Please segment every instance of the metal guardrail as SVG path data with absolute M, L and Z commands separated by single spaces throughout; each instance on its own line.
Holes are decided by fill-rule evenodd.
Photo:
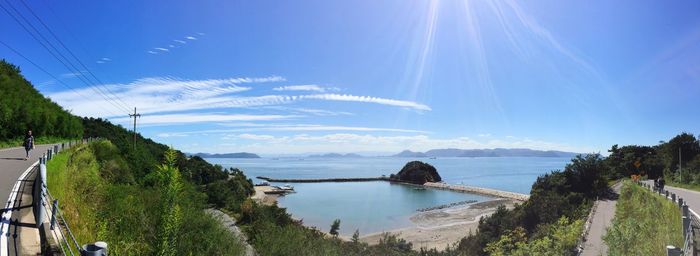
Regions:
M 667 256 L 693 256 L 697 255 L 695 249 L 696 245 L 695 243 L 696 229 L 700 229 L 700 215 L 688 207 L 687 203 L 685 203 L 683 199 L 672 192 L 658 188 L 646 183 L 637 180 L 637 184 L 672 201 L 678 205 L 682 219 L 682 232 L 684 239 L 684 243 L 680 249 L 672 245 L 667 245 Z
M 60 144 L 48 149 L 46 153 L 40 158 L 39 165 L 39 172 L 35 180 L 35 188 L 40 188 L 35 190 L 34 199 L 34 214 L 38 228 L 45 233 L 42 239 L 49 240 L 47 236 L 51 236 L 56 240 L 63 255 L 69 255 L 73 256 L 78 255 L 107 255 L 107 244 L 103 242 L 98 242 L 81 246 L 73 234 L 59 206 L 58 200 L 53 197 L 48 189 L 46 175 L 46 163 L 50 160 L 59 152 L 77 145 L 83 144 L 99 140 L 99 138 L 88 138 Z M 42 244 L 47 244 L 49 241 L 42 241 Z

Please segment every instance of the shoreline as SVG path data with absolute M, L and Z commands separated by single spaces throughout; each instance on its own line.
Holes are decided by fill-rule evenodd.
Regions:
M 411 226 L 366 234 L 360 234 L 360 241 L 373 245 L 379 243 L 385 233 L 393 235 L 412 243 L 415 251 L 421 248 L 434 249 L 441 251 L 457 243 L 463 238 L 477 231 L 480 219 L 494 213 L 498 207 L 502 205 L 509 209 L 524 201 L 510 197 L 503 197 L 501 193 L 491 193 L 486 195 L 497 196 L 485 201 L 467 204 L 458 204 L 448 207 L 413 213 L 408 216 Z M 277 203 L 278 195 L 263 193 L 275 189 L 271 186 L 255 186 L 255 193 L 251 198 L 261 204 L 272 205 Z M 442 187 L 432 187 L 436 185 L 428 184 L 427 188 L 444 189 L 463 193 L 486 194 L 457 187 L 445 188 L 446 184 L 436 184 Z M 347 241 L 351 241 L 351 235 L 340 235 L 339 238 Z M 413 184 L 408 184 L 415 186 L 424 186 Z
M 302 183 L 342 182 L 360 182 L 383 181 L 427 188 L 432 188 L 448 190 L 464 193 L 480 194 L 483 195 L 512 199 L 525 202 L 529 199 L 529 195 L 525 194 L 488 188 L 464 185 L 450 184 L 443 182 L 427 182 L 422 185 L 397 180 L 388 178 L 386 176 L 380 177 L 352 178 L 323 178 L 301 179 L 284 178 L 284 179 L 273 178 L 262 176 L 257 176 L 256 178 L 271 182 Z
M 518 202 L 518 200 L 500 198 L 472 204 L 465 206 L 453 207 L 418 213 L 411 215 L 410 220 L 414 226 L 379 232 L 369 233 L 360 237 L 360 241 L 365 242 L 371 245 L 378 244 L 385 234 L 395 235 L 400 238 L 412 243 L 414 251 L 421 248 L 430 249 L 434 249 L 441 251 L 457 243 L 464 237 L 477 230 L 481 218 L 493 214 L 500 205 L 504 205 L 509 209 L 515 206 Z

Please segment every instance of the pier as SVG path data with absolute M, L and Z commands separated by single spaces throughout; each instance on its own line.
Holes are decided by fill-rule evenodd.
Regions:
M 392 179 L 388 177 L 377 177 L 355 178 L 321 178 L 303 179 L 281 178 L 273 178 L 262 176 L 257 176 L 256 178 L 270 182 L 297 183 L 309 183 L 332 182 L 359 182 L 382 181 L 386 181 L 400 183 L 410 185 L 432 188 L 449 190 L 458 192 L 478 194 L 503 198 L 514 199 L 520 201 L 526 201 L 529 199 L 529 195 L 518 193 L 478 187 L 462 185 L 453 185 L 441 182 L 428 182 L 423 185 L 414 184 Z
M 527 201 L 530 196 L 525 194 L 518 193 L 498 190 L 493 189 L 470 186 L 462 185 L 451 185 L 446 183 L 430 182 L 426 182 L 423 186 L 434 188 L 450 190 L 460 192 L 472 193 L 513 199 L 521 201 Z
M 379 177 L 357 178 L 331 178 L 309 179 L 293 179 L 281 178 L 281 179 L 262 176 L 257 176 L 256 178 L 270 182 L 298 183 L 309 183 L 332 182 L 358 182 L 381 181 L 390 181 L 389 177 Z

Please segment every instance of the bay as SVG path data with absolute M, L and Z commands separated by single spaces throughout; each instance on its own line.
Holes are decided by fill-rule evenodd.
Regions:
M 278 200 L 280 206 L 286 207 L 293 216 L 304 221 L 305 225 L 317 227 L 327 232 L 333 220 L 341 219 L 341 235 L 350 235 L 357 229 L 363 234 L 385 231 L 412 226 L 409 218 L 417 209 L 469 200 L 482 201 L 492 199 L 486 196 L 433 189 L 417 190 L 412 186 L 380 182 L 322 183 L 296 183 L 292 184 L 297 192 L 283 197 Z M 539 175 L 564 168 L 571 158 L 545 157 L 485 157 L 483 158 L 422 158 L 416 159 L 434 165 L 445 182 L 452 184 L 462 184 L 528 194 L 533 183 Z M 377 177 L 397 172 L 409 161 L 414 159 L 391 157 L 359 157 L 357 158 L 268 158 L 250 159 L 208 158 L 207 161 L 227 168 L 232 167 L 240 169 L 255 182 L 261 181 L 254 177 L 263 176 L 278 178 L 338 178 Z

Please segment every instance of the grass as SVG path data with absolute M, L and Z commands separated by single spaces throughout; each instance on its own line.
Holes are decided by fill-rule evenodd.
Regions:
M 635 184 L 626 179 L 623 184 L 616 208 L 615 217 L 604 239 L 609 248 L 608 255 L 666 255 L 666 245 L 673 245 L 681 248 L 684 242 L 681 229 L 681 218 L 680 209 L 674 203 Z
M 40 137 L 35 137 L 35 144 L 48 144 L 64 142 L 71 140 L 76 140 L 74 139 L 65 138 L 61 137 L 46 136 L 42 136 Z M 5 148 L 18 147 L 23 146 L 23 137 L 21 138 L 12 139 L 10 140 L 0 141 L 0 150 L 1 148 Z
M 106 241 L 109 245 L 110 255 L 152 255 L 158 253 L 158 236 L 163 214 L 160 190 L 152 186 L 145 186 L 127 181 L 122 181 L 114 175 L 127 172 L 128 166 L 118 154 L 116 148 L 108 141 L 100 141 L 74 147 L 58 154 L 47 164 L 47 180 L 50 193 L 56 198 L 68 224 L 79 243 L 84 244 L 96 241 Z M 175 255 L 242 255 L 243 247 L 217 220 L 203 212 L 206 200 L 205 195 L 197 191 L 193 185 L 186 184 L 177 198 L 178 203 L 182 208 L 183 223 L 178 228 Z

